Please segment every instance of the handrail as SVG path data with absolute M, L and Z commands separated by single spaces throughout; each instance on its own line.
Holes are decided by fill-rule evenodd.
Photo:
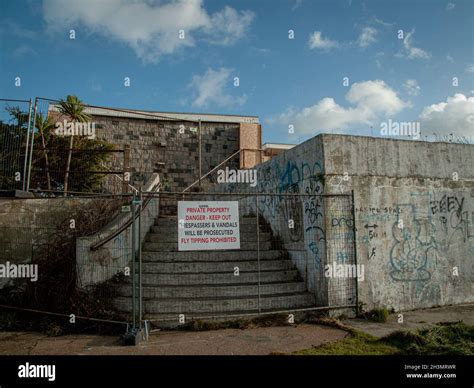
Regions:
M 263 149 L 239 149 L 239 150 L 230 156 L 220 163 L 215 167 L 204 175 L 202 176 L 194 182 L 189 186 L 185 188 L 182 192 L 183 193 L 187 191 L 192 187 L 199 183 L 201 180 L 205 178 L 213 172 L 235 156 L 239 154 L 243 151 L 263 151 Z
M 214 171 L 220 167 L 229 160 L 233 158 L 235 156 L 241 153 L 242 149 L 239 149 L 239 150 L 227 158 L 218 165 L 211 170 L 207 173 L 194 182 L 189 186 L 182 191 L 183 193 L 185 192 L 205 178 Z
M 123 183 L 124 183 L 124 180 L 121 176 L 107 169 L 107 167 L 104 162 L 101 162 L 101 166 L 106 168 L 107 171 L 117 178 Z M 139 191 L 138 189 L 129 183 L 127 182 L 125 182 L 135 193 L 138 193 Z
M 134 218 L 131 216 L 129 220 L 125 222 L 122 226 L 105 238 L 99 241 L 92 245 L 91 244 L 90 250 L 95 251 L 97 250 L 108 242 L 110 241 L 129 227 L 139 215 L 140 211 L 137 211 Z M 146 208 L 149 203 L 153 198 L 153 196 L 149 196 L 143 203 L 141 210 L 142 211 Z M 162 183 L 158 183 L 157 185 L 152 188 L 152 190 L 153 190 L 160 187 Z

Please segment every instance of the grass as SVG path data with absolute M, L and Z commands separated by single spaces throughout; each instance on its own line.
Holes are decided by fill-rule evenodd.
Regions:
M 297 355 L 416 355 L 474 355 L 474 326 L 467 325 L 461 322 L 439 325 L 431 328 L 418 330 L 414 332 L 408 331 L 396 331 L 385 337 L 379 338 L 361 332 L 353 329 L 349 329 L 349 337 L 335 342 L 296 352 Z
M 363 314 L 365 318 L 374 322 L 385 323 L 390 315 L 389 311 L 385 308 L 377 308 Z

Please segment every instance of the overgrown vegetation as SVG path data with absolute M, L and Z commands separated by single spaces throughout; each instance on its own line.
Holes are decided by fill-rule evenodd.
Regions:
M 84 136 L 69 136 L 56 134 L 55 122 L 65 118 L 72 121 L 85 122 L 89 121 L 90 117 L 83 114 L 84 107 L 80 101 L 73 100 L 69 101 L 72 96 L 68 96 L 68 100 L 60 102 L 66 107 L 61 106 L 61 116 L 54 117 L 50 115 L 46 117 L 39 113 L 36 118 L 36 125 L 35 142 L 38 146 L 33 148 L 32 171 L 32 178 L 31 187 L 56 191 L 95 192 L 101 191 L 105 175 L 99 172 L 106 171 L 105 164 L 110 161 L 114 145 L 103 140 L 97 139 L 91 139 Z
M 376 322 L 385 323 L 389 317 L 390 313 L 386 308 L 376 308 L 362 314 L 362 317 L 371 321 Z
M 270 314 L 257 317 L 249 317 L 221 320 L 210 320 L 206 321 L 198 320 L 193 320 L 183 325 L 177 326 L 172 330 L 199 331 L 219 330 L 226 329 L 247 329 L 259 327 L 268 327 L 288 325 L 288 314 Z
M 18 106 L 9 106 L 5 107 L 5 113 L 1 112 L 0 125 L 0 189 L 8 189 L 18 188 L 18 183 L 15 179 L 15 172 L 23 172 L 24 154 L 22 147 L 23 141 L 26 140 L 26 133 L 28 125 L 28 113 L 24 111 Z
M 461 322 L 446 324 L 439 324 L 435 327 L 413 331 L 397 331 L 383 338 L 378 338 L 357 330 L 344 328 L 348 331 L 350 336 L 342 340 L 294 353 L 300 355 L 416 355 L 474 355 L 474 326 L 467 325 Z
M 118 277 L 85 290 L 77 287 L 76 256 L 76 238 L 92 234 L 99 230 L 116 215 L 123 201 L 119 199 L 97 199 L 82 203 L 78 203 L 74 210 L 50 229 L 44 230 L 36 239 L 41 242 L 35 247 L 32 263 L 38 265 L 39 271 L 38 282 L 16 282 L 13 286 L 0 290 L 0 304 L 61 314 L 107 319 L 122 321 L 126 318 L 115 312 L 111 304 L 115 295 L 118 283 L 122 280 Z M 99 330 L 105 325 L 95 322 L 89 322 L 79 319 L 75 325 L 70 325 L 68 317 L 59 317 L 37 313 L 23 312 L 13 310 L 2 310 L 0 322 L 0 329 L 26 329 L 30 328 L 58 334 L 64 332 L 80 331 L 92 328 Z M 75 219 L 75 228 L 70 228 L 70 219 Z

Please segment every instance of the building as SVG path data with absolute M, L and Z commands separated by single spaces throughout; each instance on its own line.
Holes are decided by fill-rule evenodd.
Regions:
M 296 146 L 294 144 L 274 143 L 266 143 L 262 145 L 263 158 L 263 162 L 269 160 L 275 156 L 280 154 Z
M 224 161 L 228 160 L 226 165 L 238 168 L 250 168 L 262 162 L 262 157 L 260 152 L 262 141 L 262 129 L 257 116 L 248 116 L 148 111 L 97 107 L 86 107 L 85 112 L 91 116 L 96 130 L 96 138 L 108 141 L 121 149 L 130 147 L 129 163 L 132 186 L 142 186 L 153 173 L 159 173 L 167 183 L 167 189 L 179 191 L 184 189 Z M 49 115 L 57 115 L 57 105 L 49 105 Z M 119 170 L 122 166 L 113 166 Z

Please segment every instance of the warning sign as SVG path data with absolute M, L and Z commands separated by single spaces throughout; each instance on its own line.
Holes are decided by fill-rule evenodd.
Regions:
M 179 201 L 178 206 L 178 251 L 201 250 L 211 250 L 240 249 L 239 209 L 237 201 Z

